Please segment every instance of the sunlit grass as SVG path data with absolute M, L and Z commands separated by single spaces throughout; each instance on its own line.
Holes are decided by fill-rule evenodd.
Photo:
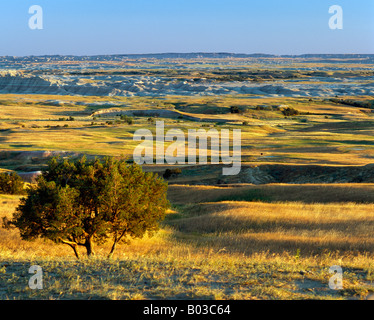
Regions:
M 41 240 L 27 242 L 20 239 L 17 231 L 0 228 L 0 299 L 189 299 L 326 299 L 365 298 L 369 293 L 374 291 L 372 285 L 374 268 L 371 236 L 373 229 L 373 204 L 313 204 L 307 205 L 299 203 L 218 202 L 204 204 L 171 212 L 161 229 L 154 237 L 135 240 L 129 245 L 119 246 L 112 260 L 106 260 L 109 245 L 98 246 L 96 257 L 77 261 L 69 247 Z M 33 263 L 43 267 L 44 290 L 30 290 L 27 285 L 28 269 Z M 344 271 L 344 289 L 339 291 L 328 289 L 329 267 L 336 264 L 341 265 Z M 1 196 L 0 213 L 10 218 L 19 198 L 15 196 Z M 311 283 L 316 287 L 312 290 L 308 289 Z
M 96 258 L 77 260 L 68 246 L 39 239 L 31 243 L 21 240 L 17 230 L 0 228 L 0 299 L 223 299 L 327 299 L 364 298 L 373 291 L 374 271 L 373 257 L 374 205 L 374 184 L 292 185 L 274 185 L 230 187 L 171 185 L 168 195 L 174 206 L 174 212 L 170 213 L 155 236 L 132 241 L 130 246 L 119 246 L 112 260 L 106 259 L 110 244 L 98 246 Z M 265 163 L 352 165 L 367 165 L 374 158 L 372 114 L 359 112 L 355 107 L 333 104 L 322 99 L 311 101 L 305 98 L 254 98 L 248 95 L 209 97 L 167 97 L 163 99 L 150 97 L 94 97 L 27 95 L 0 95 L 1 150 L 60 150 L 97 155 L 131 156 L 137 143 L 131 140 L 136 129 L 149 129 L 154 133 L 155 126 L 144 117 L 135 117 L 134 124 L 105 124 L 120 119 L 115 115 L 92 118 L 92 112 L 114 107 L 108 103 L 117 102 L 122 109 L 160 109 L 185 106 L 181 113 L 202 118 L 200 122 L 181 119 L 157 118 L 164 121 L 166 128 L 194 129 L 209 128 L 242 129 L 242 159 L 254 164 Z M 39 291 L 28 289 L 28 267 L 33 264 L 42 265 L 44 274 L 44 289 Z M 329 268 L 333 265 L 342 265 L 344 272 L 344 290 L 335 291 L 328 288 Z M 303 115 L 285 118 L 279 111 L 256 111 L 255 105 L 288 105 L 300 111 Z M 0 217 L 11 217 L 20 197 L 0 195 Z M 27 161 L 4 157 L 2 167 L 28 169 L 38 165 L 36 159 Z M 218 177 L 215 171 L 201 171 L 202 176 L 186 177 L 180 183 Z M 242 114 L 229 114 L 230 106 L 242 106 L 248 110 Z M 147 169 L 161 172 L 165 167 L 153 167 Z M 59 120 L 73 115 L 74 121 Z M 63 102 L 60 106 L 47 100 L 56 100 Z M 208 120 L 226 120 L 223 124 Z
M 132 141 L 133 133 L 139 128 L 154 130 L 155 125 L 146 121 L 149 117 L 135 117 L 133 125 L 121 124 L 107 125 L 105 121 L 114 121 L 120 119 L 114 115 L 92 118 L 91 112 L 113 108 L 112 103 L 117 103 L 120 110 L 174 109 L 182 114 L 199 117 L 201 122 L 175 118 L 158 118 L 165 121 L 165 128 L 179 128 L 185 132 L 189 129 L 200 129 L 202 125 L 218 129 L 242 129 L 242 149 L 243 161 L 270 163 L 314 163 L 336 165 L 342 164 L 361 165 L 368 164 L 374 155 L 373 123 L 372 114 L 360 112 L 356 107 L 335 104 L 323 99 L 310 101 L 305 98 L 254 98 L 247 95 L 211 97 L 168 97 L 164 99 L 147 97 L 89 97 L 34 95 L 0 95 L 0 122 L 2 127 L 0 149 L 7 150 L 64 150 L 102 155 L 123 155 L 131 157 L 136 144 Z M 256 105 L 265 105 L 272 106 L 287 105 L 304 113 L 299 116 L 285 118 L 276 108 L 272 111 L 255 110 Z M 230 114 L 230 106 L 238 106 L 248 111 L 241 114 Z M 70 117 L 74 117 L 74 121 L 60 121 Z M 49 101 L 60 101 L 62 105 L 57 105 Z M 367 97 L 354 97 L 354 99 L 367 99 Z M 221 119 L 227 122 L 220 124 Z

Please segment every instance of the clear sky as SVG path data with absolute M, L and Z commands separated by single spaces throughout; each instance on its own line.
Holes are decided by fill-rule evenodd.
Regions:
M 259 1 L 247 0 L 0 0 L 0 55 L 12 55 L 16 56 L 31 55 L 67 54 L 78 55 L 177 52 L 222 52 L 245 53 L 290 54 L 319 53 L 374 53 L 374 0 L 263 0 Z M 43 10 L 43 30 L 30 30 L 28 23 L 31 16 L 28 12 L 31 5 L 40 5 Z M 343 10 L 343 30 L 331 30 L 328 25 L 331 15 L 328 11 L 331 5 L 340 5 Z

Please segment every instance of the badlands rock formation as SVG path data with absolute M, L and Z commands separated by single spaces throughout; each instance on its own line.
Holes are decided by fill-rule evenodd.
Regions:
M 296 84 L 288 82 L 274 82 L 271 84 L 259 84 L 251 82 L 242 82 L 238 83 L 224 82 L 219 83 L 209 82 L 202 84 L 197 84 L 184 80 L 176 81 L 172 79 L 161 79 L 146 77 L 126 77 L 88 83 L 82 84 L 78 79 L 57 79 L 54 77 L 44 77 L 18 73 L 14 75 L 7 73 L 0 73 L 0 93 L 27 94 L 79 95 L 86 96 L 154 96 L 177 95 L 211 95 L 234 94 L 251 94 L 261 96 L 286 97 L 303 97 L 314 96 L 325 97 L 339 95 L 374 95 L 374 83 L 369 83 L 357 84 L 353 86 L 349 83 L 339 83 L 335 84 L 325 83 L 310 84 L 306 83 L 300 84 Z
M 322 56 L 305 56 L 282 58 L 263 55 L 240 55 L 220 54 L 202 55 L 164 54 L 166 55 L 130 56 L 67 57 L 62 56 L 40 57 L 0 57 L 0 93 L 27 94 L 25 93 L 42 94 L 96 96 L 148 96 L 250 94 L 259 96 L 280 97 L 318 97 L 354 95 L 374 95 L 374 74 L 371 68 L 374 59 L 372 55 L 363 56 L 355 55 L 339 57 L 339 59 L 346 58 L 346 63 L 356 61 L 356 67 L 349 67 L 343 63 L 339 64 L 334 61 L 338 57 Z M 295 61 L 306 66 L 297 70 L 290 64 Z M 258 63 L 263 63 L 267 69 L 256 70 Z M 325 67 L 313 65 L 318 61 L 328 63 Z M 207 63 L 210 67 L 201 67 Z

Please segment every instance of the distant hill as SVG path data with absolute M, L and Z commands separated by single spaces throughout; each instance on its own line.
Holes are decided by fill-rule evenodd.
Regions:
M 147 58 L 152 59 L 191 59 L 206 58 L 210 59 L 215 58 L 215 59 L 240 58 L 277 58 L 322 59 L 328 59 L 329 61 L 335 59 L 345 59 L 343 60 L 351 59 L 352 61 L 359 60 L 366 60 L 374 61 L 374 54 L 314 54 L 292 55 L 278 55 L 258 53 L 248 54 L 238 53 L 216 52 L 211 53 L 201 52 L 196 52 L 192 53 L 160 53 L 138 54 L 124 54 L 102 55 L 83 56 L 65 55 L 54 55 L 32 56 L 6 56 L 0 57 L 1 61 L 46 61 L 44 60 L 53 61 L 77 61 L 94 60 L 103 61 L 107 60 L 112 61 L 121 60 L 125 58 L 136 59 L 142 59 Z

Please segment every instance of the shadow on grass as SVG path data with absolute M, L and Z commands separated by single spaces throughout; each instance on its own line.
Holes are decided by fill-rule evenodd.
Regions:
M 10 144 L 9 146 L 13 148 L 31 148 L 35 145 L 31 144 Z
M 245 201 L 249 202 L 256 201 L 267 202 L 271 202 L 271 198 L 270 196 L 265 194 L 262 190 L 258 189 L 253 189 L 251 190 L 246 190 L 237 194 L 219 196 L 215 201 L 219 202 L 222 201 Z
M 199 234 L 198 232 L 186 233 L 176 231 L 171 237 L 171 241 L 183 243 L 187 246 L 198 248 L 202 248 L 207 251 L 213 249 L 214 251 L 229 254 L 238 254 L 246 256 L 250 256 L 254 254 L 262 253 L 273 254 L 287 254 L 296 258 L 301 257 L 313 257 L 326 255 L 329 256 L 335 255 L 340 257 L 355 255 L 367 255 L 372 256 L 374 252 L 372 243 L 351 244 L 339 239 L 323 241 L 314 239 L 301 239 L 296 237 L 295 239 L 282 239 L 281 237 L 270 239 L 265 236 L 261 238 L 262 234 L 252 234 L 243 236 L 230 234 Z
M 165 219 L 164 224 L 173 230 L 170 236 L 172 242 L 180 242 L 194 247 L 219 250 L 223 250 L 229 253 L 238 253 L 248 255 L 260 252 L 267 252 L 277 254 L 287 253 L 293 255 L 299 250 L 306 256 L 320 255 L 326 252 L 338 252 L 342 254 L 374 254 L 374 241 L 371 236 L 374 226 L 374 219 L 350 219 L 344 220 L 331 217 L 326 221 L 317 218 L 312 220 L 303 218 L 291 220 L 287 216 L 269 217 L 258 212 L 253 216 L 243 214 L 243 210 L 251 210 L 251 208 L 240 208 L 241 214 L 235 215 L 232 211 L 221 215 L 220 213 L 229 209 L 230 204 L 224 203 L 208 203 L 175 207 L 177 212 L 171 219 Z M 252 210 L 259 210 L 255 206 Z
M 374 184 L 366 184 L 354 183 L 352 184 L 283 184 L 249 185 L 208 188 L 201 188 L 198 186 L 177 186 L 169 185 L 168 198 L 175 205 L 185 205 L 193 203 L 197 204 L 207 202 L 232 201 L 258 201 L 271 203 L 272 202 L 302 202 L 306 204 L 317 203 L 345 203 L 349 202 L 360 203 L 374 203 Z

